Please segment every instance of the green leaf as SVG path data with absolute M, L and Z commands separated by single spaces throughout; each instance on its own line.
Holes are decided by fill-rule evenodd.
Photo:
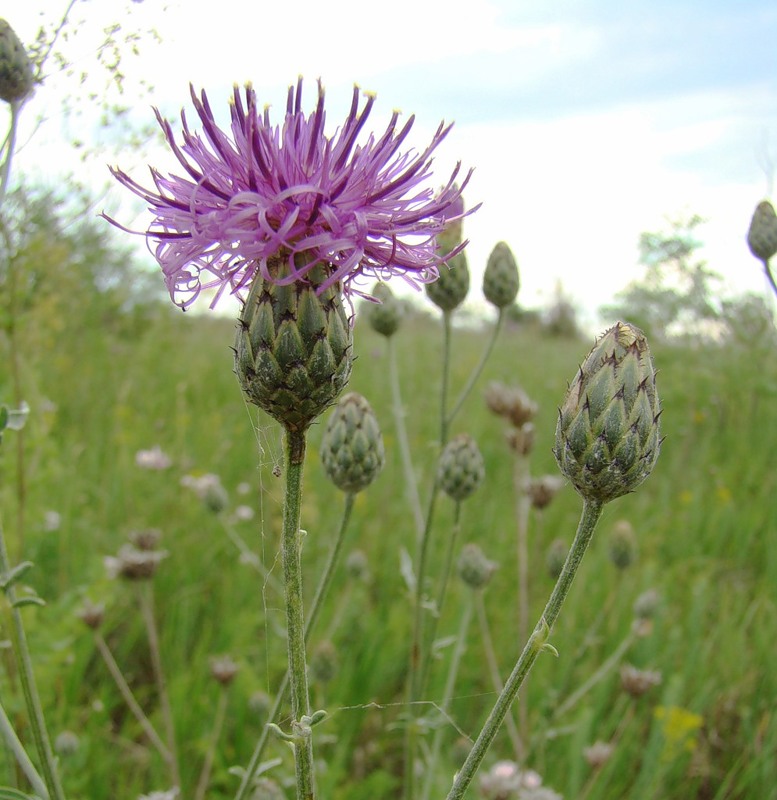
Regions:
M 0 787 L 0 800 L 42 800 L 39 796 L 26 794 L 9 787 Z

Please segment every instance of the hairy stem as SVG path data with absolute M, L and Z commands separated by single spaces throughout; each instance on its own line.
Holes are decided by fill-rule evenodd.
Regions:
M 283 519 L 282 549 L 287 627 L 289 678 L 291 690 L 292 720 L 292 734 L 297 737 L 294 746 L 297 795 L 297 800 L 311 800 L 315 797 L 312 730 L 302 719 L 310 716 L 310 705 L 307 672 L 302 584 L 300 517 L 306 437 L 304 432 L 285 430 L 285 466 L 286 486 Z
M 564 602 L 599 519 L 603 506 L 601 502 L 585 499 L 581 517 L 574 540 L 566 559 L 564 566 L 537 625 L 528 640 L 515 666 L 488 717 L 472 749 L 455 779 L 446 800 L 461 800 L 470 785 L 520 688 L 539 654 L 543 650 Z
M 305 642 L 307 643 L 331 585 L 331 579 L 339 562 L 346 531 L 349 524 L 355 496 L 349 493 L 345 498 L 345 506 L 337 537 L 330 552 L 327 564 L 318 584 L 305 627 Z M 261 762 L 270 732 L 269 724 L 274 723 L 277 719 L 289 685 L 289 674 L 287 670 L 277 691 L 273 705 L 268 714 L 268 718 L 242 778 L 235 800 L 245 800 L 253 778 Z

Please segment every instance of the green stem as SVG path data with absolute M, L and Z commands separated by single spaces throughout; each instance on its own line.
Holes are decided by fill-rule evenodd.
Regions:
M 49 794 L 44 783 L 15 732 L 2 704 L 0 704 L 0 736 L 5 742 L 7 747 L 13 754 L 19 766 L 29 782 L 34 792 L 42 798 L 48 798 Z
M 771 271 L 770 266 L 770 261 L 766 258 L 763 262 L 767 278 L 776 296 L 777 294 L 777 284 Z
M 213 723 L 209 745 L 205 756 L 194 796 L 194 800 L 204 800 L 209 782 L 218 742 L 221 735 L 226 715 L 228 697 L 226 687 L 222 686 L 219 697 Z
M 152 581 L 147 579 L 140 587 L 139 603 L 146 630 L 151 660 L 163 722 L 165 728 L 166 748 L 169 752 L 168 764 L 173 785 L 181 788 L 180 768 L 178 760 L 173 713 L 163 668 L 159 635 L 154 612 L 153 590 Z
M 424 651 L 419 684 L 419 692 L 423 692 L 427 679 L 431 661 L 431 654 L 440 617 L 444 606 L 452 568 L 454 554 L 461 527 L 461 502 L 457 501 L 455 505 L 453 526 L 450 537 L 448 539 L 447 549 L 439 585 L 435 611 L 430 621 L 429 628 L 426 635 L 430 646 Z
M 172 772 L 173 758 L 171 752 L 164 743 L 134 696 L 110 650 L 108 644 L 99 632 L 95 631 L 94 636 L 95 644 L 125 702 L 149 739 Z
M 355 496 L 349 493 L 345 498 L 345 506 L 337 537 L 330 552 L 327 564 L 318 584 L 305 627 L 305 642 L 307 643 L 324 602 L 341 553 L 346 531 L 349 524 Z M 276 721 L 289 684 L 289 674 L 288 669 L 284 675 L 268 715 L 267 723 L 264 727 L 244 773 L 235 800 L 245 800 L 253 778 L 260 764 L 270 733 L 269 724 Z
M 452 654 L 445 686 L 443 698 L 439 706 L 444 715 L 448 715 L 459 667 L 466 646 L 467 633 L 472 615 L 474 592 L 469 591 L 463 613 L 462 612 L 455 648 Z M 427 769 L 427 775 L 421 800 L 427 800 L 430 796 L 440 752 L 444 730 L 442 726 L 436 730 L 432 745 L 431 755 Z
M 389 365 L 389 379 L 392 397 L 392 410 L 404 475 L 406 491 L 413 515 L 418 536 L 422 536 L 424 525 L 424 520 L 418 487 L 418 482 L 413 464 L 405 420 L 406 416 L 402 402 L 394 336 L 387 338 L 387 346 Z
M 15 147 L 19 114 L 21 106 L 19 103 L 11 103 L 11 116 L 9 129 L 4 146 L 6 150 L 5 158 L 0 169 L 0 207 L 2 207 L 10 180 L 11 166 L 13 158 Z
M 304 462 L 306 443 L 306 433 L 287 429 L 285 437 L 285 464 L 286 486 L 283 517 L 282 560 L 284 575 L 288 649 L 289 679 L 291 690 L 292 720 L 292 734 L 297 737 L 294 747 L 297 794 L 297 800 L 311 800 L 315 797 L 312 731 L 302 719 L 310 716 L 310 705 L 307 672 L 302 581 L 300 519 Z
M 582 513 L 575 537 L 560 575 L 537 625 L 525 646 L 514 668 L 487 719 L 472 749 L 455 779 L 446 800 L 461 800 L 474 777 L 503 720 L 537 657 L 544 648 L 601 515 L 603 503 L 592 500 L 584 500 Z
M 16 592 L 13 584 L 9 584 L 5 589 L 11 620 L 11 637 L 30 724 L 37 751 L 44 780 L 51 800 L 64 800 L 65 796 L 56 767 L 56 763 L 47 730 L 33 671 L 32 660 L 24 628 L 20 610 L 16 605 Z M 0 576 L 7 576 L 10 571 L 10 566 L 1 519 L 0 521 Z
M 489 624 L 482 591 L 477 596 L 476 608 L 484 652 L 494 690 L 498 695 L 504 687 Z M 523 763 L 525 756 L 523 743 L 514 719 L 511 714 L 507 713 L 505 719 L 508 732 L 518 763 Z
M 462 390 L 447 417 L 447 423 L 450 424 L 458 413 L 469 395 L 482 372 L 490 356 L 503 324 L 505 317 L 505 309 L 499 309 L 498 315 L 490 338 L 479 362 L 471 374 L 466 385 Z
M 406 698 L 408 718 L 405 734 L 404 751 L 404 800 L 412 800 L 414 791 L 415 735 L 414 706 L 419 697 L 422 671 L 424 614 L 423 597 L 426 575 L 429 544 L 439 485 L 437 473 L 437 465 L 435 463 L 435 475 L 429 498 L 425 522 L 418 549 L 416 580 L 414 599 L 414 620 L 408 673 Z M 444 311 L 443 316 L 443 347 L 440 410 L 440 452 L 446 446 L 448 437 L 447 396 L 450 368 L 451 334 L 451 312 Z
M 521 454 L 516 454 L 514 468 L 514 485 L 516 508 L 517 540 L 518 604 L 518 641 L 526 641 L 529 636 L 529 607 L 530 603 L 529 572 L 529 552 L 528 533 L 530 502 L 528 491 L 528 484 L 530 479 L 529 458 Z M 520 703 L 518 710 L 520 737 L 523 742 L 528 740 L 528 706 L 524 703 Z

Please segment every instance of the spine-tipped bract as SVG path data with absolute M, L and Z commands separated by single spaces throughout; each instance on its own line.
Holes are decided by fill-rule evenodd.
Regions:
M 559 413 L 555 439 L 554 454 L 562 472 L 585 499 L 607 502 L 635 489 L 651 472 L 658 456 L 661 441 L 659 429 L 660 406 L 656 390 L 655 373 L 647 341 L 641 331 L 628 323 L 619 322 L 603 334 L 585 360 L 571 384 Z

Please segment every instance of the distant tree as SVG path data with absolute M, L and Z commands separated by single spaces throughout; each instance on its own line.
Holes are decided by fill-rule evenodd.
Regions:
M 716 286 L 721 277 L 706 267 L 706 262 L 695 257 L 702 243 L 695 238 L 694 232 L 703 221 L 701 217 L 694 215 L 689 217 L 670 220 L 668 230 L 641 234 L 639 243 L 640 255 L 639 263 L 644 267 L 644 274 L 640 279 L 633 281 L 615 295 L 615 302 L 602 307 L 599 312 L 608 319 L 622 318 L 634 323 L 653 339 L 665 338 L 680 334 L 704 333 L 706 328 L 719 320 L 720 312 Z

